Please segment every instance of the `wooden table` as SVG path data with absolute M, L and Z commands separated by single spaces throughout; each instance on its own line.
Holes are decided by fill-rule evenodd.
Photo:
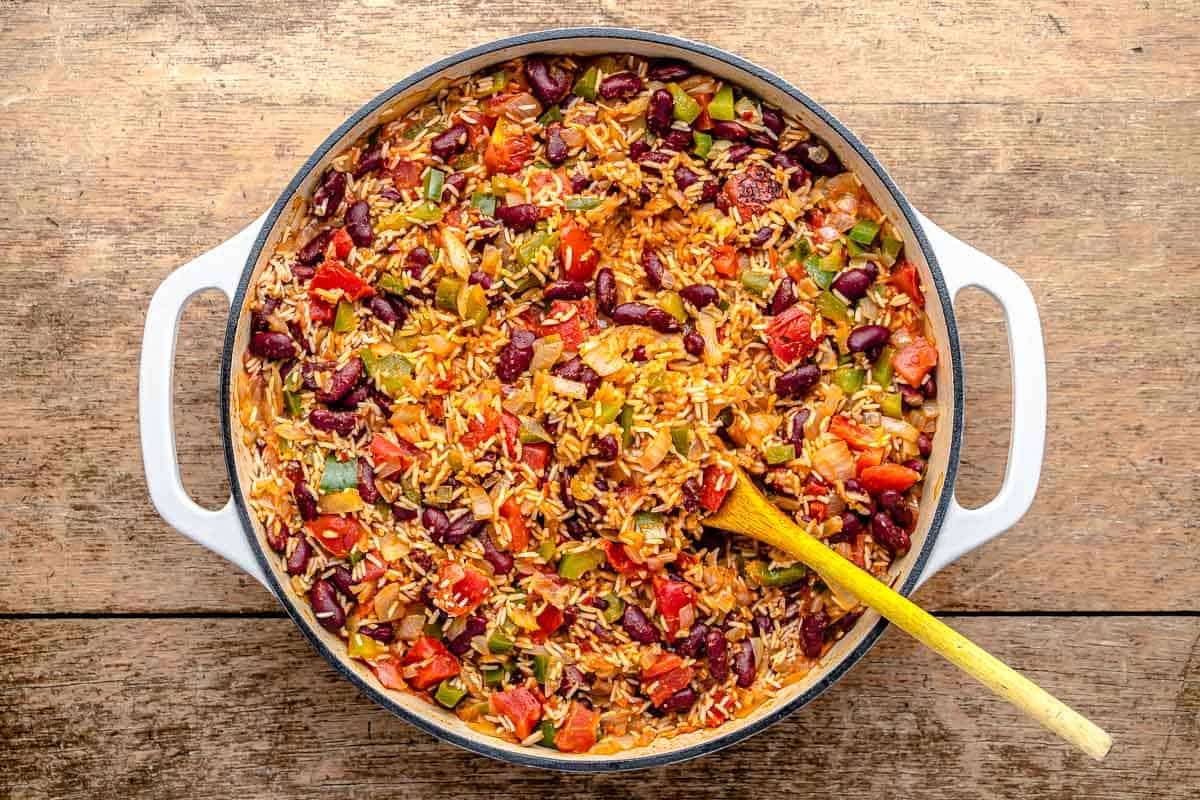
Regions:
M 1200 182 L 1200 22 L 1194 2 L 931 2 L 746 3 L 738 21 L 730 4 L 583 2 L 454 2 L 423 9 L 401 2 L 92 3 L 0 3 L 0 258 L 7 311 L 0 318 L 5 463 L 0 487 L 0 797 L 71 798 L 631 796 L 642 797 L 1193 797 L 1200 788 L 1200 483 L 1195 474 L 1200 276 L 1195 210 Z M 895 631 L 836 687 L 789 720 L 724 754 L 636 775 L 563 778 L 471 756 L 406 727 L 337 678 L 258 584 L 170 530 L 148 504 L 136 430 L 136 366 L 148 296 L 170 270 L 234 233 L 268 206 L 308 153 L 349 112 L 406 73 L 460 48 L 517 32 L 569 24 L 610 24 L 664 30 L 721 45 L 790 78 L 837 114 L 871 146 L 917 206 L 950 230 L 1014 267 L 1034 289 L 1043 317 L 1051 384 L 1048 454 L 1036 506 L 1014 530 L 935 577 L 918 595 L 923 603 L 1112 731 L 1117 745 L 1103 766 L 1071 752 Z M 983 503 L 999 485 L 1008 434 L 1008 353 L 998 309 L 981 295 L 963 295 L 960 313 L 968 373 L 968 424 L 959 498 Z M 185 480 L 197 499 L 215 507 L 227 497 L 215 406 L 222 301 L 210 295 L 191 306 L 179 339 L 177 409 Z

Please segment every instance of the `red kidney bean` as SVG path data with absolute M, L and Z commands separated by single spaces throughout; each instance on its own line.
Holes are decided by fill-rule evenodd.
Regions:
M 747 688 L 753 684 L 756 673 L 756 661 L 753 647 L 749 639 L 741 640 L 739 651 L 734 657 L 733 670 L 737 678 L 736 682 L 739 687 Z
M 696 691 L 689 686 L 679 690 L 665 700 L 660 708 L 665 712 L 684 712 L 691 708 L 696 702 L 699 696 Z
M 717 198 L 720 187 L 717 181 L 713 180 L 709 180 L 703 184 L 700 199 L 701 202 L 712 202 Z
M 697 309 L 701 309 L 716 302 L 719 298 L 719 294 L 716 288 L 708 285 L 700 284 L 692 284 L 681 289 L 679 293 L 683 299 L 690 303 Z
M 644 345 L 637 345 L 631 353 L 631 360 L 637 363 L 642 363 L 648 360 L 648 356 Z
M 314 409 L 309 416 L 309 421 L 316 429 L 324 431 L 332 431 L 342 435 L 349 435 L 354 429 L 357 422 L 357 414 L 350 412 L 338 412 L 321 409 Z
M 572 692 L 576 691 L 586 685 L 586 677 L 582 671 L 574 665 L 568 665 L 563 668 L 561 682 L 558 691 L 562 696 L 570 696 Z
M 541 215 L 540 208 L 534 204 L 517 204 L 497 207 L 494 217 L 511 230 L 518 233 L 526 231 L 534 227 Z
M 795 446 L 799 453 L 803 447 L 805 440 L 804 426 L 811 415 L 811 411 L 805 408 L 798 411 L 792 418 L 791 429 L 789 438 L 789 442 Z
M 755 232 L 750 238 L 749 243 L 752 247 L 762 248 L 770 239 L 774 232 L 773 228 L 769 226 L 764 226 Z
M 400 321 L 400 317 L 391 301 L 381 295 L 375 295 L 366 303 L 374 316 L 384 323 L 393 325 Z
M 811 139 L 796 145 L 788 151 L 792 158 L 797 160 L 810 171 L 819 175 L 830 177 L 838 174 L 843 171 L 843 167 L 839 159 L 828 146 L 816 139 Z
M 686 166 L 678 166 L 674 171 L 673 176 L 677 186 L 680 191 L 685 191 L 691 186 L 701 181 L 700 176 Z
M 801 637 L 804 654 L 810 658 L 816 658 L 820 656 L 823 648 L 825 632 L 828 622 L 828 617 L 822 610 L 804 618 L 801 625 Z
M 315 274 L 315 268 L 310 266 L 303 266 L 298 263 L 291 268 L 292 274 L 296 281 L 302 284 L 306 283 L 312 279 Z
M 646 313 L 645 321 L 654 330 L 661 333 L 676 333 L 682 331 L 682 325 L 676 318 L 661 308 L 651 307 Z
M 678 128 L 680 127 L 673 127 L 667 132 L 660 141 L 659 145 L 662 150 L 668 150 L 676 152 L 683 152 L 690 148 L 693 144 L 693 133 L 690 127 Z
M 418 512 L 414 509 L 399 505 L 394 503 L 392 510 L 393 519 L 398 522 L 406 522 L 411 521 L 417 518 Z
M 466 621 L 466 626 L 462 632 L 447 643 L 447 648 L 453 655 L 461 657 L 471 650 L 472 639 L 486 632 L 486 622 L 484 618 L 479 616 L 472 616 Z
M 601 383 L 601 378 L 595 371 L 584 363 L 578 355 L 571 359 L 552 368 L 552 374 L 567 380 L 578 382 L 584 384 L 587 390 L 587 397 L 590 398 L 599 387 Z
M 303 479 L 302 474 L 297 465 L 290 477 L 293 483 L 293 496 L 303 521 L 310 521 L 316 519 L 319 515 L 317 500 L 312 493 Z
M 729 148 L 726 152 L 727 160 L 731 163 L 740 163 L 754 151 L 750 145 L 744 144 L 737 144 Z
M 630 144 L 629 151 L 630 160 L 638 161 L 642 159 L 650 150 L 649 144 L 642 139 L 638 139 Z
M 533 354 L 533 345 L 535 338 L 533 334 L 522 329 L 513 329 L 509 341 L 500 351 L 496 366 L 496 373 L 502 382 L 511 383 L 527 370 L 532 362 Z
M 805 364 L 794 368 L 776 377 L 775 391 L 781 398 L 792 398 L 801 396 L 818 383 L 820 379 L 820 369 L 812 364 Z
M 365 503 L 372 505 L 379 501 L 380 495 L 375 483 L 374 470 L 364 457 L 357 460 L 357 482 L 359 495 Z
M 755 147 L 773 151 L 776 149 L 776 140 L 767 133 L 762 131 L 751 130 L 748 134 L 746 141 Z
M 644 85 L 642 79 L 634 73 L 628 72 L 620 72 L 605 77 L 599 84 L 598 92 L 602 98 L 609 100 L 628 97 L 640 92 Z
M 650 644 L 658 641 L 658 632 L 645 613 L 639 606 L 633 603 L 628 603 L 625 607 L 621 621 L 623 627 L 632 640 L 642 644 Z
M 919 473 L 923 474 L 925 469 L 926 464 L 923 460 L 915 459 L 909 459 L 904 462 L 903 466 Z
M 427 574 L 434 571 L 435 565 L 433 558 L 429 553 L 422 550 L 414 550 L 410 552 L 409 559 L 411 563 L 423 573 Z
M 361 178 L 369 173 L 379 169 L 383 166 L 384 162 L 382 154 L 382 143 L 376 143 L 371 146 L 360 154 L 358 164 L 354 173 L 356 178 Z
M 917 442 L 919 452 L 922 457 L 927 458 L 929 457 L 932 451 L 932 438 L 926 433 L 923 432 L 919 434 Z
M 610 315 L 616 306 L 617 290 L 614 272 L 609 268 L 600 268 L 596 276 L 596 298 L 597 308 L 602 312 Z
M 647 128 L 653 133 L 660 136 L 665 136 L 671 128 L 673 120 L 673 99 L 669 91 L 665 89 L 657 89 L 650 96 L 646 119 Z
M 335 566 L 327 579 L 339 593 L 349 600 L 355 600 L 355 596 L 352 589 L 355 583 L 351 570 L 345 565 L 340 564 Z
M 587 284 L 581 281 L 559 280 L 548 284 L 542 293 L 545 300 L 578 300 L 587 296 L 589 292 Z
M 444 188 L 440 199 L 444 202 L 455 198 L 460 199 L 463 197 L 469 179 L 465 172 L 456 172 L 446 177 L 444 181 Z
M 445 512 L 435 507 L 425 507 L 422 512 L 421 517 L 423 526 L 433 539 L 440 539 L 444 534 L 450 523 L 449 519 Z
M 319 233 L 311 239 L 297 252 L 297 259 L 300 264 L 310 266 L 314 265 L 322 260 L 326 248 L 333 234 L 332 230 L 327 229 Z
M 647 74 L 650 80 L 666 83 L 680 81 L 694 74 L 691 66 L 683 62 L 674 60 L 660 60 L 652 63 Z
M 478 536 L 483 530 L 487 524 L 486 520 L 478 520 L 468 511 L 456 517 L 442 533 L 439 540 L 435 539 L 435 543 L 450 545 L 458 545 L 471 536 Z
M 293 340 L 286 334 L 270 331 L 258 331 L 251 336 L 248 349 L 252 355 L 267 359 L 282 359 L 295 357 L 297 351 Z
M 880 492 L 876 498 L 880 506 L 890 513 L 894 512 L 898 509 L 903 507 L 903 497 L 901 493 L 895 490 L 888 489 Z
M 850 511 L 845 511 L 842 515 L 842 529 L 841 534 L 847 538 L 855 538 L 863 529 L 863 524 L 858 515 Z
M 597 452 L 602 461 L 610 461 L 615 460 L 619 452 L 619 447 L 618 442 L 615 436 L 611 434 L 607 434 L 597 441 Z
M 493 568 L 497 575 L 506 575 L 512 571 L 514 564 L 514 558 L 509 554 L 499 550 L 487 533 L 483 532 L 479 537 L 484 553 L 484 558 Z
M 481 270 L 475 270 L 470 273 L 467 280 L 468 284 L 481 286 L 485 290 L 489 290 L 493 287 L 494 283 L 492 278 Z
M 524 66 L 525 75 L 531 86 L 533 93 L 543 104 L 553 105 L 562 101 L 570 89 L 572 76 L 559 66 L 553 66 L 543 58 L 539 56 L 531 56 L 526 59 Z
M 638 190 L 637 195 L 639 206 L 644 205 L 650 200 L 653 194 L 649 187 L 643 184 Z
M 422 246 L 417 246 L 408 253 L 405 260 L 406 270 L 409 274 L 418 279 L 422 277 L 424 267 L 428 266 L 432 261 L 431 256 L 427 249 Z
M 370 222 L 370 212 L 369 205 L 366 201 L 360 200 L 349 206 L 344 217 L 347 232 L 356 246 L 363 247 L 369 246 L 373 240 L 373 233 Z
M 569 148 L 562 136 L 563 125 L 559 122 L 554 122 L 546 127 L 546 149 L 547 159 L 551 164 L 558 165 L 566 161 L 569 155 Z
M 882 511 L 878 511 L 871 517 L 871 532 L 875 541 L 890 551 L 896 557 L 902 556 L 910 549 L 910 538 L 908 532 L 897 526 L 888 514 Z
M 775 109 L 765 106 L 761 109 L 764 126 L 774 134 L 776 138 L 784 131 L 784 121 L 780 112 Z
M 570 177 L 570 188 L 572 193 L 578 194 L 584 191 L 591 183 L 591 179 L 589 175 L 581 173 L 573 173 Z
M 581 540 L 588 536 L 590 532 L 587 527 L 579 517 L 572 517 L 567 519 L 564 524 L 566 533 L 570 539 L 577 540 Z
M 850 302 L 856 301 L 865 295 L 873 282 L 871 274 L 862 268 L 846 269 L 832 282 L 831 287 Z
M 642 250 L 641 259 L 641 264 L 645 272 L 647 280 L 654 289 L 661 289 L 663 286 L 663 281 L 665 270 L 661 260 L 656 252 L 648 248 Z
M 770 634 L 774 629 L 774 623 L 768 615 L 759 613 L 761 614 L 755 614 L 752 620 L 752 626 L 757 635 L 764 637 Z
M 738 142 L 745 140 L 749 134 L 749 130 L 740 123 L 733 121 L 717 120 L 713 122 L 712 127 L 709 132 L 713 137 Z
M 345 613 L 337 598 L 336 591 L 330 582 L 322 579 L 315 582 L 309 593 L 310 604 L 319 623 L 328 630 L 337 631 L 342 627 L 345 621 Z
M 338 402 L 358 383 L 364 373 L 362 361 L 357 357 L 353 357 L 347 364 L 336 371 L 332 377 L 327 391 L 316 391 L 316 398 L 319 402 L 330 404 Z
M 289 538 L 289 532 L 284 524 L 278 522 L 274 525 L 268 526 L 265 531 L 268 544 L 273 551 L 282 554 L 286 549 L 287 542 Z
M 370 397 L 372 387 L 366 383 L 360 383 L 334 405 L 337 410 L 352 411 L 356 410 L 359 405 Z
M 648 325 L 647 316 L 651 307 L 642 303 L 632 302 L 618 305 L 611 312 L 612 319 L 619 325 Z
M 793 280 L 789 276 L 784 276 L 780 281 L 776 291 L 772 298 L 770 305 L 770 313 L 773 315 L 779 315 L 794 305 L 797 301 Z
M 685 638 L 676 642 L 674 648 L 676 653 L 687 658 L 697 658 L 703 651 L 709 628 L 703 623 L 696 623 Z
M 681 488 L 684 508 L 689 511 L 696 511 L 700 506 L 700 500 L 702 493 L 702 488 L 700 483 L 696 478 L 692 477 L 684 481 Z
M 432 155 L 443 160 L 448 160 L 465 149 L 469 140 L 469 132 L 466 126 L 460 123 L 454 125 L 431 139 L 430 146 Z
M 320 184 L 313 194 L 312 203 L 312 213 L 321 219 L 335 214 L 343 199 L 346 187 L 346 174 L 330 169 L 322 176 Z
M 296 544 L 286 561 L 286 571 L 291 575 L 301 575 L 305 573 L 310 558 L 312 553 L 312 548 L 305 536 L 298 536 Z
M 658 167 L 664 166 L 671 161 L 672 156 L 671 152 L 661 151 L 646 152 L 638 161 L 642 164 L 654 165 Z
M 922 385 L 920 388 L 923 396 L 927 399 L 935 399 L 937 395 L 937 385 L 935 379 L 931 374 Z
M 899 390 L 902 395 L 904 405 L 915 407 L 923 405 L 924 401 L 924 396 L 920 389 L 912 387 L 904 383 L 899 383 Z
M 710 674 L 717 683 L 722 683 L 727 679 L 729 672 L 728 649 L 728 641 L 721 629 L 711 628 L 707 634 L 705 644 Z
M 688 330 L 683 337 L 683 344 L 686 352 L 695 357 L 699 357 L 703 354 L 705 347 L 704 337 L 694 330 Z
M 887 327 L 882 325 L 865 325 L 854 329 L 847 338 L 847 346 L 850 352 L 861 352 L 884 346 L 890 337 L 891 333 Z
M 395 630 L 390 622 L 378 623 L 358 625 L 357 632 L 384 644 L 391 644 L 395 638 Z
M 772 155 L 771 160 L 772 165 L 784 170 L 790 170 L 788 181 L 789 188 L 795 190 L 800 188 L 810 177 L 808 170 L 803 167 L 786 153 L 777 152 Z
M 385 187 L 379 191 L 379 195 L 381 198 L 396 202 L 402 201 L 404 198 L 402 194 L 396 189 L 392 187 Z

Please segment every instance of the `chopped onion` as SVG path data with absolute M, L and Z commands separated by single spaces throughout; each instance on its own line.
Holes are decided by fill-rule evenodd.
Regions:
M 425 625 L 425 618 L 423 614 L 414 614 L 405 617 L 397 627 L 396 633 L 399 638 L 406 641 L 411 641 L 416 639 L 421 635 Z
M 471 259 L 470 254 L 456 229 L 449 227 L 443 228 L 442 237 L 443 243 L 450 265 L 459 276 L 464 279 L 468 278 L 471 272 Z
M 550 375 L 549 378 L 552 389 L 557 393 L 574 399 L 583 400 L 587 398 L 587 389 L 586 385 L 580 382 L 568 380 L 558 376 Z
M 853 456 L 845 442 L 840 440 L 824 446 L 812 454 L 813 468 L 827 481 L 831 482 L 847 480 L 855 476 L 854 461 Z
M 882 426 L 886 432 L 909 442 L 914 442 L 918 439 L 920 432 L 917 428 L 905 421 L 888 417 L 883 417 L 881 421 Z
M 602 377 L 606 377 L 615 373 L 627 365 L 623 355 L 624 338 L 619 334 L 618 329 L 604 336 L 600 340 L 581 347 L 580 358 L 584 363 Z
M 487 491 L 479 487 L 471 487 L 468 492 L 473 516 L 477 519 L 487 519 L 492 516 L 493 506 Z
M 705 363 L 711 366 L 720 364 L 722 360 L 720 347 L 716 333 L 716 322 L 713 317 L 706 313 L 701 313 L 697 319 L 696 330 L 702 337 L 705 343 L 703 355 Z
M 672 445 L 670 434 L 665 430 L 660 430 L 655 437 L 644 449 L 637 462 L 644 470 L 653 470 L 664 460 Z
M 533 357 L 529 368 L 534 371 L 548 369 L 554 365 L 562 354 L 564 349 L 564 343 L 557 334 L 535 340 L 533 347 Z

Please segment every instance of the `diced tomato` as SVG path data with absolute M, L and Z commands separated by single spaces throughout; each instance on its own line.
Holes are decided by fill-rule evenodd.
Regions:
M 519 505 L 514 498 L 510 497 L 500 505 L 499 512 L 508 524 L 511 538 L 511 552 L 520 553 L 528 549 L 529 541 L 529 536 L 526 524 Z
M 374 293 L 372 287 L 364 281 L 355 273 L 338 262 L 324 261 L 315 273 L 308 290 L 309 296 L 315 299 L 319 299 L 318 290 L 330 291 L 341 290 L 351 303 Z
M 859 568 L 865 568 L 865 543 L 866 533 L 859 533 L 855 538 L 851 551 L 851 559 Z
M 333 321 L 335 314 L 335 309 L 333 305 L 319 299 L 310 299 L 309 304 L 309 316 L 313 323 L 318 324 L 328 324 Z
M 704 720 L 705 727 L 714 728 L 718 727 L 732 717 L 731 709 L 732 703 L 729 693 L 721 689 L 714 692 L 712 696 L 712 702 L 705 707 Z
M 597 743 L 600 712 L 590 708 L 578 701 L 572 701 L 571 705 L 562 725 L 556 732 L 554 742 L 557 749 L 563 752 L 584 753 Z
M 388 656 L 372 663 L 371 667 L 377 678 L 384 687 L 389 689 L 402 690 L 408 688 L 402 676 L 402 665 L 400 660 L 394 656 Z
M 733 245 L 720 245 L 712 249 L 713 268 L 720 275 L 727 277 L 734 277 L 738 275 L 739 267 L 738 251 Z
M 332 555 L 339 558 L 343 557 L 365 536 L 365 529 L 352 517 L 331 514 L 327 514 L 305 523 L 305 527 L 311 536 L 315 539 Z
M 530 174 L 528 183 L 531 194 L 535 194 L 541 189 L 546 186 L 555 184 L 560 180 L 565 186 L 567 182 L 564 169 L 560 167 L 554 170 L 544 169 L 535 171 Z M 541 208 L 541 213 L 543 218 L 551 214 L 552 210 L 549 206 Z
M 518 740 L 523 740 L 529 736 L 542 717 L 542 704 L 530 690 L 524 687 L 518 687 L 511 690 L 493 693 L 490 699 L 490 707 L 494 713 L 502 714 L 512 722 Z
M 482 419 L 477 415 L 472 415 L 468 420 L 466 433 L 461 436 L 459 441 L 465 448 L 472 449 L 489 439 L 498 431 L 501 417 L 489 406 L 482 411 Z
M 334 247 L 334 252 L 336 257 L 343 260 L 348 257 L 354 245 L 352 240 L 346 228 L 342 227 L 337 229 L 332 238 L 332 243 Z
M 539 325 L 539 333 L 543 337 L 557 334 L 562 339 L 565 352 L 576 352 L 595 321 L 595 309 L 592 300 L 572 301 L 554 301 L 547 316 L 552 319 L 563 317 L 570 313 L 570 317 L 561 322 Z
M 438 579 L 431 592 L 434 602 L 451 617 L 464 616 L 477 608 L 491 591 L 491 584 L 486 576 L 475 570 L 448 560 L 440 566 L 438 572 Z
M 796 304 L 772 318 L 766 329 L 766 337 L 772 353 L 784 364 L 789 364 L 797 360 L 805 359 L 817 349 L 818 343 L 812 336 L 811 330 L 814 318 L 810 310 L 802 304 Z
M 711 93 L 700 93 L 693 97 L 700 105 L 702 109 L 701 113 L 693 123 L 694 130 L 707 131 L 713 127 L 713 122 L 709 113 L 708 107 L 714 94 Z
M 864 470 L 869 467 L 877 466 L 881 464 L 885 453 L 885 449 L 880 447 L 878 448 L 873 447 L 865 449 L 861 452 L 856 460 L 855 469 L 857 475 L 861 475 Z
M 523 445 L 521 462 L 529 466 L 538 477 L 543 477 L 550 459 L 552 448 L 549 443 L 534 443 Z
M 424 169 L 422 163 L 401 159 L 392 170 L 393 185 L 398 189 L 413 188 L 421 185 L 421 176 Z
M 810 516 L 817 521 L 824 521 L 827 516 L 827 504 L 820 501 L 810 501 L 808 506 Z
M 776 181 L 771 170 L 759 164 L 753 164 L 743 171 L 733 175 L 726 180 L 723 191 L 729 202 L 737 207 L 743 221 L 749 221 L 752 217 L 765 211 L 770 204 L 780 197 L 782 189 L 780 183 Z
M 903 262 L 892 272 L 891 281 L 896 288 L 908 295 L 917 306 L 923 308 L 925 303 L 924 295 L 921 288 L 919 275 L 916 266 L 909 262 Z
M 704 468 L 700 504 L 703 508 L 711 512 L 715 512 L 719 510 L 727 494 L 732 487 L 732 474 L 720 466 L 713 464 Z
M 357 582 L 362 583 L 372 583 L 376 581 L 386 573 L 387 569 L 387 563 L 382 556 L 377 550 L 371 550 L 363 560 L 364 568 L 364 572 L 362 578 Z
M 489 174 L 517 172 L 531 160 L 534 143 L 532 137 L 524 132 L 520 126 L 501 118 L 496 123 L 484 154 L 484 162 Z
M 663 652 L 656 655 L 651 663 L 642 669 L 641 678 L 642 682 L 649 682 L 655 678 L 666 674 L 682 666 L 683 662 L 681 657 L 673 653 Z
M 439 424 L 443 423 L 445 419 L 445 415 L 444 398 L 440 396 L 434 396 L 427 399 L 426 404 L 426 408 L 431 420 Z
M 837 415 L 830 421 L 829 432 L 845 441 L 853 450 L 865 450 L 879 447 L 882 443 L 879 435 L 863 425 L 843 415 Z
M 662 614 L 669 639 L 673 640 L 680 627 L 681 613 L 684 608 L 694 605 L 696 601 L 696 594 L 694 588 L 686 582 L 655 576 L 653 582 L 658 611 Z
M 895 370 L 910 386 L 917 387 L 924 381 L 926 375 L 938 362 L 938 350 L 923 337 L 916 337 L 912 342 L 896 353 L 892 360 L 892 364 Z
M 570 280 L 589 282 L 594 275 L 598 261 L 598 254 L 594 247 L 592 235 L 572 218 L 568 218 L 561 228 L 560 235 L 560 256 L 565 277 Z
M 896 463 L 886 463 L 864 469 L 859 478 L 860 482 L 865 490 L 873 495 L 888 490 L 893 490 L 902 492 L 908 489 L 920 479 L 920 473 Z
M 688 686 L 694 674 L 693 668 L 686 666 L 674 666 L 668 669 L 660 667 L 660 662 L 656 662 L 650 667 L 655 673 L 647 678 L 647 672 L 643 672 L 642 683 L 643 689 L 655 707 L 659 707 L 677 692 Z M 660 660 L 672 659 L 679 662 L 678 656 L 666 654 Z
M 629 557 L 623 544 L 612 540 L 605 540 L 603 545 L 609 566 L 620 574 L 631 577 L 643 575 L 646 570 L 645 566 L 636 563 Z
M 508 458 L 514 458 L 516 454 L 519 434 L 520 424 L 519 418 L 507 411 L 503 411 L 501 417 L 501 426 L 503 430 L 505 439 L 505 452 Z
M 420 455 L 420 450 L 403 438 L 395 442 L 390 439 L 375 433 L 370 444 L 370 450 L 375 467 L 386 465 L 394 465 L 406 470 Z
M 429 636 L 422 636 L 417 639 L 405 654 L 402 662 L 405 667 L 404 674 L 412 686 L 418 689 L 428 689 L 446 679 L 458 675 L 461 668 L 458 659 L 450 653 L 441 641 Z
M 537 615 L 536 619 L 539 629 L 530 634 L 530 638 L 538 643 L 544 642 L 557 630 L 561 627 L 565 619 L 562 611 L 553 605 L 547 605 L 545 609 Z

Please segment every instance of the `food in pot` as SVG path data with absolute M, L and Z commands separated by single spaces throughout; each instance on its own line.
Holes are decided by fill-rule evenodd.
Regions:
M 686 65 L 617 55 L 594 58 L 529 57 L 454 82 L 335 156 L 250 291 L 250 340 L 237 376 L 237 409 L 251 466 L 250 502 L 295 591 L 386 688 L 417 693 L 481 731 L 520 743 L 572 752 L 613 752 L 742 717 L 814 668 L 863 610 L 800 564 L 758 542 L 703 529 L 703 516 L 720 507 L 739 465 L 815 536 L 882 580 L 909 550 L 938 413 L 933 371 L 939 359 L 923 310 L 923 288 L 895 227 L 831 149 L 792 118 L 741 89 Z

